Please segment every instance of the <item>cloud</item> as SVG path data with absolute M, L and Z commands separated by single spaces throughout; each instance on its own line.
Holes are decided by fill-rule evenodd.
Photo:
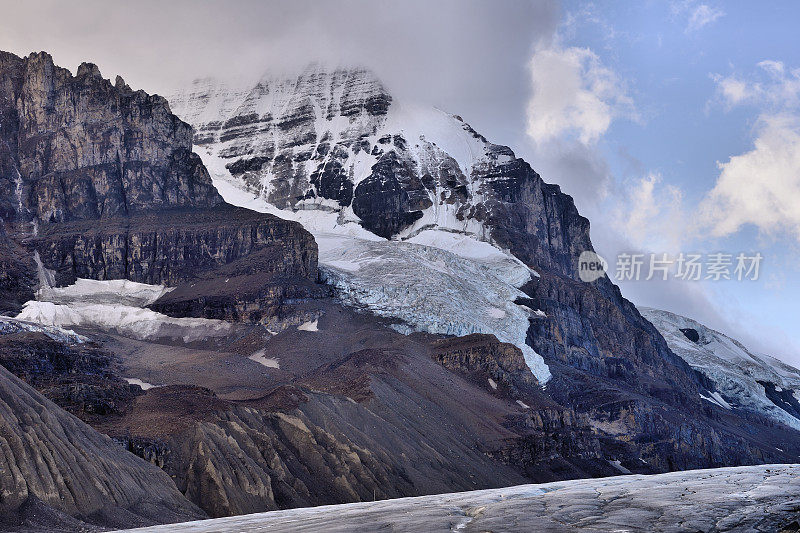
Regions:
M 715 21 L 726 14 L 720 9 L 710 7 L 706 4 L 701 4 L 692 8 L 690 13 L 686 30 L 687 33 L 699 30 Z
M 725 236 L 735 233 L 745 224 L 751 224 L 770 234 L 785 230 L 791 232 L 800 242 L 800 118 L 789 114 L 761 115 L 753 149 L 743 154 L 731 157 L 726 163 L 718 163 L 721 172 L 714 187 L 700 205 L 701 223 L 710 228 L 714 236 Z
M 606 198 L 610 189 L 611 179 L 611 174 L 607 161 L 595 147 L 584 144 L 576 140 L 564 139 L 549 141 L 544 148 L 540 146 L 535 152 L 534 161 L 536 170 L 548 181 L 558 183 L 564 191 L 573 197 L 580 211 L 586 213 L 592 206 Z
M 772 60 L 764 60 L 757 64 L 758 70 L 750 74 L 747 79 L 743 79 L 741 75 L 733 74 L 726 76 L 714 74 L 710 77 L 717 83 L 717 100 L 728 108 L 743 105 L 749 105 L 757 108 L 761 111 L 775 113 L 800 108 L 800 69 L 787 69 L 783 62 Z
M 583 144 L 595 143 L 608 129 L 615 117 L 633 114 L 633 104 L 615 72 L 603 65 L 597 55 L 591 49 L 574 47 L 563 48 L 556 46 L 536 49 L 530 62 L 532 95 L 527 108 L 527 133 L 537 144 L 569 136 L 575 136 Z
M 259 77 L 266 73 L 294 72 L 312 62 L 335 66 L 363 65 L 375 71 L 397 100 L 433 105 L 461 116 L 492 141 L 507 144 L 525 129 L 524 107 L 528 99 L 529 81 L 525 66 L 536 43 L 553 38 L 561 14 L 557 0 L 487 2 L 482 0 L 409 0 L 402 2 L 387 0 L 341 0 L 333 3 L 310 0 L 201 0 L 141 0 L 134 3 L 92 0 L 70 3 L 53 0 L 27 0 L 23 2 L 5 2 L 0 20 L 0 49 L 24 55 L 42 49 L 52 53 L 56 63 L 74 70 L 81 61 L 93 61 L 111 80 L 118 73 L 133 87 L 166 94 L 189 85 L 194 77 L 215 76 L 223 79 Z
M 733 75 L 725 77 L 718 75 L 712 77 L 717 83 L 718 97 L 727 108 L 738 106 L 750 106 L 758 111 L 752 150 L 730 157 L 728 161 L 717 163 L 720 173 L 714 187 L 701 202 L 699 225 L 710 230 L 713 236 L 721 237 L 733 234 L 746 225 L 753 225 L 763 232 L 772 235 L 786 230 L 800 242 L 800 69 L 788 69 L 781 61 L 768 60 L 758 63 L 758 68 L 747 80 Z
M 752 90 L 747 83 L 734 77 L 720 78 L 713 78 L 718 84 L 718 92 L 723 101 L 730 107 L 738 105 L 752 97 Z
M 608 131 L 614 121 L 621 118 L 636 119 L 635 107 L 623 82 L 613 69 L 603 64 L 598 55 L 589 48 L 565 47 L 560 44 L 560 38 L 556 37 L 551 42 L 537 47 L 531 57 L 529 67 L 531 94 L 526 111 L 527 122 L 526 133 L 533 147 L 532 159 L 537 169 L 548 179 L 556 181 L 564 191 L 573 196 L 580 210 L 586 212 L 607 196 L 612 179 L 608 163 L 598 147 L 598 143 Z
M 664 184 L 660 174 L 651 172 L 643 177 L 616 188 L 611 207 L 614 226 L 620 234 L 632 247 L 666 253 L 676 253 L 682 250 L 682 246 L 689 236 L 686 230 L 687 215 L 683 203 L 683 192 L 679 187 L 669 184 Z

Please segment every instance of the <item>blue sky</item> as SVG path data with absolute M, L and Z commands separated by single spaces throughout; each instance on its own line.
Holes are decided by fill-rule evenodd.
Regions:
M 723 282 L 645 281 L 621 283 L 624 294 L 635 302 L 686 314 L 738 338 L 754 349 L 767 352 L 796 364 L 800 363 L 800 331 L 795 305 L 800 296 L 800 244 L 800 153 L 798 107 L 800 54 L 795 21 L 800 20 L 800 4 L 771 2 L 769 10 L 753 2 L 595 2 L 565 2 L 554 38 L 535 48 L 532 77 L 559 87 L 559 76 L 551 61 L 536 61 L 536 57 L 582 58 L 576 64 L 583 83 L 572 103 L 560 103 L 562 113 L 531 135 L 535 147 L 528 156 L 539 163 L 541 174 L 574 195 L 580 209 L 592 222 L 594 244 L 613 266 L 618 252 L 693 252 L 762 253 L 760 280 Z M 577 152 L 594 163 L 595 173 L 582 170 L 575 176 L 570 176 Z M 545 99 L 529 108 L 529 116 L 541 116 L 552 102 Z M 548 138 L 537 131 L 551 131 L 560 118 L 566 124 L 558 138 Z M 570 104 L 582 111 L 569 116 Z M 763 192 L 766 199 L 750 205 Z
M 493 142 L 509 145 L 549 182 L 560 184 L 591 222 L 595 247 L 612 263 L 619 252 L 761 252 L 764 257 L 759 282 L 621 282 L 623 294 L 636 303 L 682 313 L 744 341 L 749 346 L 800 365 L 800 329 L 794 303 L 800 299 L 800 75 L 800 49 L 796 35 L 800 4 L 791 1 L 763 3 L 708 0 L 676 0 L 592 3 L 569 0 L 406 0 L 345 0 L 321 3 L 311 0 L 189 0 L 124 2 L 37 0 L 1 0 L 0 49 L 23 55 L 46 49 L 60 65 L 75 70 L 81 61 L 95 62 L 107 78 L 120 74 L 133 88 L 167 94 L 201 76 L 236 77 L 300 68 L 313 61 L 342 66 L 362 65 L 374 70 L 397 99 L 429 104 L 460 115 Z

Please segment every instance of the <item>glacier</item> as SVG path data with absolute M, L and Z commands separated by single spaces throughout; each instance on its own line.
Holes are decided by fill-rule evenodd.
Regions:
M 473 236 L 437 226 L 417 232 L 410 238 L 386 240 L 360 227 L 356 217 L 349 219 L 338 213 L 315 209 L 280 209 L 243 187 L 230 173 L 221 159 L 201 147 L 195 149 L 206 165 L 219 192 L 228 203 L 299 222 L 314 235 L 319 247 L 319 265 L 322 278 L 337 290 L 338 297 L 346 304 L 366 309 L 379 316 L 398 319 L 410 326 L 396 328 L 405 333 L 416 331 L 459 336 L 474 333 L 493 333 L 500 341 L 512 343 L 521 350 L 528 366 L 541 385 L 552 377 L 544 359 L 525 343 L 530 317 L 542 313 L 513 302 L 527 296 L 518 288 L 538 274 L 511 254 Z
M 800 465 L 761 465 L 677 472 L 655 475 L 624 475 L 610 478 L 588 479 L 516 486 L 466 492 L 268 512 L 129 530 L 144 533 L 174 532 L 217 533 L 300 532 L 394 531 L 399 532 L 440 531 L 475 531 L 510 532 L 529 531 L 570 532 L 580 530 L 607 532 L 659 531 L 668 532 L 693 531 L 719 531 L 744 532 L 793 530 L 799 515 L 796 503 L 800 482 Z
M 60 329 L 68 327 L 96 327 L 141 340 L 153 340 L 163 338 L 176 338 L 188 343 L 226 335 L 230 332 L 232 325 L 225 321 L 199 318 L 172 318 L 144 307 L 172 289 L 159 285 L 151 285 L 123 280 L 99 280 L 79 279 L 74 284 L 61 288 L 44 285 L 37 293 L 37 299 L 25 303 L 16 320 Z
M 693 367 L 713 381 L 717 390 L 700 396 L 705 400 L 727 409 L 744 409 L 762 414 L 796 429 L 800 429 L 800 420 L 770 400 L 763 383 L 772 383 L 778 391 L 793 391 L 794 396 L 800 401 L 800 371 L 769 356 L 755 354 L 739 342 L 692 319 L 663 310 L 641 307 L 640 311 L 658 330 L 666 340 L 671 350 Z M 681 329 L 696 331 L 699 337 L 697 343 L 690 340 Z

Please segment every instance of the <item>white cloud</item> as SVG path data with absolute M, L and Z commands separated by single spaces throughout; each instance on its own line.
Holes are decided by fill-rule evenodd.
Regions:
M 650 173 L 625 189 L 624 195 L 616 209 L 615 218 L 617 226 L 626 238 L 632 245 L 662 252 L 676 252 L 681 250 L 681 245 L 686 237 L 686 217 L 683 207 L 683 195 L 681 189 L 673 185 L 663 184 L 661 176 L 656 173 Z
M 527 133 L 537 144 L 574 136 L 583 144 L 595 143 L 609 128 L 613 119 L 619 116 L 633 115 L 633 105 L 617 75 L 610 69 L 604 66 L 596 54 L 589 49 L 575 47 L 563 48 L 556 46 L 537 49 L 530 62 L 532 94 L 527 111 Z
M 739 105 L 752 106 L 758 110 L 753 148 L 745 153 L 733 156 L 726 162 L 718 163 L 720 174 L 714 187 L 700 203 L 700 226 L 710 230 L 712 235 L 720 237 L 733 234 L 746 225 L 753 225 L 768 234 L 787 231 L 800 240 L 800 69 L 789 69 L 780 61 L 766 60 L 757 64 L 759 68 L 746 79 L 732 75 L 726 77 L 714 76 L 721 101 L 729 108 Z
M 717 84 L 717 94 L 720 101 L 728 107 L 740 105 L 752 105 L 765 112 L 773 112 L 800 107 L 800 69 L 787 69 L 783 62 L 772 60 L 766 60 L 758 63 L 759 70 L 755 71 L 746 80 L 735 74 L 724 76 L 717 74 L 710 76 Z
M 585 212 L 606 197 L 612 179 L 607 162 L 596 144 L 607 132 L 614 120 L 622 117 L 636 119 L 634 105 L 618 75 L 603 63 L 590 48 L 562 47 L 557 39 L 548 46 L 539 46 L 531 57 L 529 69 L 532 92 L 527 107 L 527 134 L 533 146 L 532 161 L 543 175 L 561 185 L 564 191 L 574 197 L 580 210 Z
M 724 102 L 729 106 L 739 105 L 751 97 L 751 89 L 747 83 L 734 77 L 720 78 L 722 77 L 714 77 L 718 85 L 718 91 Z
M 701 4 L 691 8 L 686 32 L 696 31 L 710 24 L 726 14 L 721 9 L 713 8 L 706 4 Z
M 770 73 L 776 76 L 780 76 L 784 74 L 785 68 L 783 62 L 772 60 L 765 60 L 758 63 L 758 66 Z
M 768 234 L 788 230 L 800 241 L 800 119 L 792 114 L 761 115 L 753 149 L 743 154 L 731 157 L 728 162 L 718 164 L 721 172 L 715 186 L 701 203 L 701 224 L 711 229 L 713 236 L 726 236 L 737 232 L 743 225 L 752 224 Z

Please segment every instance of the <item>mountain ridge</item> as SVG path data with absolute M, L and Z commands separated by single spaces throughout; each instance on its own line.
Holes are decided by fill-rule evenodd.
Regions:
M 579 214 L 571 198 L 547 183 L 509 148 L 493 144 L 456 116 L 412 107 L 396 101 L 374 77 L 360 70 L 327 72 L 316 67 L 292 79 L 256 85 L 252 90 L 233 93 L 214 119 L 215 107 L 226 92 L 210 82 L 172 98 L 173 108 L 197 128 L 198 147 L 217 185 L 231 202 L 301 221 L 322 243 L 328 233 L 343 237 L 337 246 L 348 250 L 351 237 L 376 250 L 384 244 L 369 244 L 382 236 L 390 246 L 419 237 L 427 244 L 442 246 L 441 235 L 461 234 L 477 242 L 486 242 L 526 265 L 532 273 L 514 304 L 530 310 L 525 342 L 503 338 L 524 350 L 531 348 L 553 376 L 534 371 L 555 400 L 578 411 L 612 440 L 622 435 L 651 462 L 667 469 L 727 461 L 717 443 L 728 429 L 707 427 L 702 400 L 703 380 L 670 349 L 660 334 L 606 277 L 588 284 L 578 280 L 577 259 L 582 251 L 592 251 L 588 220 Z M 427 298 L 416 297 L 396 308 L 379 294 L 414 282 L 384 274 L 377 278 L 389 288 L 363 290 L 354 259 L 320 258 L 322 269 L 346 284 L 338 288 L 357 304 L 381 314 L 410 320 L 411 330 L 447 333 L 424 318 L 412 318 L 402 308 L 427 309 Z M 361 102 L 344 116 L 321 112 L 336 109 L 346 80 L 363 90 L 350 100 Z M 367 108 L 365 95 L 385 90 L 388 107 Z M 400 262 L 396 270 L 413 272 L 414 266 Z M 446 283 L 442 290 L 459 293 Z M 742 456 L 753 453 L 745 444 Z M 204 95 L 214 93 L 215 103 Z M 450 244 L 443 248 L 459 252 Z
M 36 340 L 0 343 L 6 362 L 58 402 L 128 449 L 165 470 L 182 493 L 206 513 L 217 516 L 303 506 L 584 477 L 793 460 L 800 455 L 795 432 L 757 414 L 746 418 L 703 400 L 706 383 L 607 278 L 584 284 L 577 274 L 577 256 L 591 247 L 588 221 L 578 213 L 573 201 L 505 147 L 492 144 L 456 116 L 405 107 L 363 73 L 310 71 L 305 78 L 255 86 L 217 120 L 222 92 L 193 96 L 200 117 L 213 117 L 198 127 L 198 156 L 187 152 L 187 129 L 162 98 L 130 95 L 122 82 L 113 85 L 87 64 L 76 77 L 58 70 L 43 56 L 7 60 L 0 72 L 0 114 L 16 118 L 0 127 L 0 187 L 13 193 L 3 224 L 9 246 L 0 247 L 6 281 L 25 288 L 3 304 L 22 318 L 76 330 L 51 341 L 63 344 L 76 335 L 99 345 L 112 363 L 101 367 L 103 380 L 65 389 L 60 372 L 32 348 Z M 114 212 L 113 206 L 132 205 L 121 197 L 142 199 L 139 208 Z M 149 105 L 120 108 L 123 96 Z M 58 364 L 73 352 L 55 346 Z M 96 361 L 97 351 L 86 351 L 86 362 Z

